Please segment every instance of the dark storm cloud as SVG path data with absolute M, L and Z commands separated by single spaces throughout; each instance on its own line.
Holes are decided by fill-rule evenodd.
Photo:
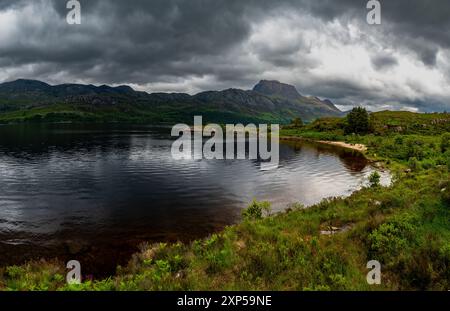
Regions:
M 0 2 L 0 10 L 2 10 L 13 7 L 21 6 L 25 0 L 3 0 L 1 1 Z
M 110 1 L 82 1 L 83 23 L 79 26 L 70 26 L 65 23 L 66 1 L 40 2 L 48 5 L 36 5 L 36 14 L 46 16 L 51 3 L 59 14 L 59 20 L 44 18 L 38 28 L 33 21 L 24 21 L 19 26 L 19 32 L 24 38 L 13 38 L 0 47 L 0 58 L 9 60 L 11 65 L 50 63 L 54 65 L 53 71 L 66 71 L 81 78 L 86 72 L 94 80 L 99 80 L 110 83 L 141 83 L 157 81 L 159 75 L 168 75 L 201 74 L 196 60 L 213 55 L 226 55 L 228 50 L 248 36 L 249 30 L 249 21 L 244 19 L 246 9 L 236 1 Z M 192 68 L 186 67 L 190 63 L 194 64 Z M 28 2 L 22 1 L 22 6 Z
M 114 0 L 82 0 L 82 25 L 72 26 L 65 24 L 67 0 L 0 0 L 0 13 L 9 11 L 20 12 L 22 20 L 9 30 L 13 35 L 4 37 L 0 45 L 0 73 L 3 68 L 4 74 L 0 74 L 0 79 L 9 80 L 21 77 L 42 79 L 51 82 L 78 82 L 143 85 L 161 83 L 165 86 L 172 84 L 184 85 L 180 81 L 200 80 L 194 85 L 185 85 L 188 89 L 223 87 L 247 87 L 278 67 L 287 70 L 298 68 L 302 77 L 295 81 L 306 82 L 298 88 L 311 94 L 332 98 L 338 101 L 351 99 L 357 101 L 368 97 L 379 100 L 373 96 L 375 88 L 341 77 L 331 75 L 326 79 L 307 76 L 310 69 L 320 65 L 317 60 L 305 56 L 299 60 L 298 54 L 307 55 L 311 52 L 308 42 L 300 37 L 276 46 L 269 45 L 271 37 L 250 46 L 245 45 L 260 22 L 281 16 L 287 12 L 298 16 L 299 23 L 309 16 L 327 22 L 353 23 L 369 36 L 376 38 L 393 51 L 406 51 L 429 67 L 436 67 L 438 51 L 450 48 L 450 0 L 423 1 L 411 0 L 382 1 L 382 25 L 373 27 L 365 23 L 367 1 L 295 0 L 278 1 L 258 0 L 136 0 L 132 1 Z M 371 60 L 374 69 L 380 71 L 397 67 L 398 59 L 392 54 L 372 55 Z M 348 32 L 334 34 L 344 46 L 352 40 Z M 371 42 L 367 36 L 365 43 Z
M 398 63 L 397 59 L 393 56 L 389 55 L 376 55 L 371 59 L 373 65 L 377 70 L 381 70 L 389 68 L 394 66 L 398 64 Z
M 194 67 L 192 72 L 179 62 L 188 63 L 193 59 L 215 54 L 226 53 L 233 44 L 242 40 L 248 35 L 248 26 L 238 9 L 231 5 L 219 4 L 207 6 L 199 2 L 183 1 L 174 2 L 166 1 L 136 1 L 132 3 L 123 1 L 82 1 L 83 23 L 79 26 L 70 26 L 65 24 L 65 1 L 53 1 L 60 15 L 60 20 L 45 19 L 41 27 L 35 28 L 33 23 L 24 22 L 21 26 L 20 32 L 30 37 L 28 42 L 18 40 L 0 48 L 2 58 L 8 58 L 16 65 L 22 63 L 53 63 L 57 70 L 67 70 L 79 75 L 87 70 L 96 66 L 100 67 L 99 73 L 93 78 L 112 83 L 121 82 L 144 83 L 159 75 L 184 74 L 197 74 Z M 149 75 L 145 80 L 140 74 L 133 73 L 138 70 L 146 71 Z M 118 71 L 119 75 L 113 74 Z

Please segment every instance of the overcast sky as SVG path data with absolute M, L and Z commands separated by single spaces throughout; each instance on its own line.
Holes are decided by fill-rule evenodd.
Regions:
M 373 110 L 390 109 L 403 109 L 415 111 L 450 111 L 450 0 L 382 0 L 382 25 L 376 26 L 366 24 L 366 0 L 155 0 L 80 0 L 82 8 L 82 25 L 70 25 L 66 24 L 66 0 L 0 0 L 0 81 L 8 81 L 20 78 L 38 79 L 54 84 L 66 83 L 127 84 L 139 90 L 195 93 L 206 90 L 219 90 L 233 87 L 248 89 L 262 79 L 273 79 L 295 85 L 302 94 L 332 99 L 342 110 L 358 104 L 364 105 Z

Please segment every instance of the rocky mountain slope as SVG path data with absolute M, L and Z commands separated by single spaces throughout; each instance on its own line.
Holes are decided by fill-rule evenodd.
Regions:
M 19 79 L 15 81 L 0 84 L 0 122 L 45 121 L 72 121 L 76 120 L 99 121 L 120 121 L 166 123 L 181 122 L 190 122 L 194 115 L 203 115 L 205 121 L 222 123 L 229 122 L 272 122 L 287 123 L 298 116 L 307 122 L 319 117 L 330 116 L 338 116 L 342 114 L 329 100 L 322 100 L 316 97 L 307 97 L 300 94 L 294 86 L 274 81 L 260 81 L 252 90 L 230 89 L 219 91 L 208 91 L 193 95 L 181 93 L 150 93 L 136 91 L 128 86 L 121 86 L 113 87 L 105 85 L 100 86 L 75 84 L 50 85 L 40 81 Z

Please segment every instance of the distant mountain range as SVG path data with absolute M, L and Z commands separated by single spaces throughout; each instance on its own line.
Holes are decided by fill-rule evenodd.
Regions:
M 181 93 L 149 93 L 137 91 L 128 86 L 113 87 L 105 85 L 100 86 L 76 84 L 63 84 L 53 86 L 40 81 L 19 79 L 15 81 L 0 84 L 0 123 L 35 121 L 80 121 L 169 123 L 192 122 L 194 115 L 203 115 L 205 122 L 213 122 L 222 123 L 231 122 L 235 123 L 240 122 L 270 122 L 287 123 L 299 116 L 305 121 L 310 121 L 319 117 L 332 116 L 339 116 L 343 114 L 331 101 L 301 95 L 294 86 L 274 81 L 260 81 L 252 90 L 230 89 L 219 91 L 208 91 L 192 95 Z

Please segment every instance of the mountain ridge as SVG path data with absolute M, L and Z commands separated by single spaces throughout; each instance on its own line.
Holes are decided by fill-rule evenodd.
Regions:
M 104 85 L 97 86 L 90 84 L 67 84 L 52 85 L 37 80 L 19 79 L 15 81 L 0 83 L 0 122 L 3 115 L 17 111 L 27 112 L 33 110 L 46 108 L 53 117 L 56 112 L 50 110 L 58 105 L 66 105 L 68 112 L 74 109 L 78 117 L 87 114 L 95 118 L 92 114 L 113 111 L 109 115 L 114 122 L 118 119 L 126 119 L 127 114 L 134 119 L 146 119 L 150 122 L 177 122 L 177 116 L 182 122 L 196 114 L 205 115 L 208 120 L 216 122 L 247 122 L 266 121 L 287 123 L 298 116 L 307 121 L 326 116 L 338 116 L 343 113 L 329 100 L 321 100 L 316 97 L 306 97 L 300 94 L 294 86 L 276 81 L 261 80 L 252 90 L 245 90 L 234 88 L 218 91 L 205 91 L 192 95 L 184 93 L 151 93 L 135 90 L 127 85 L 112 86 Z M 114 111 L 121 114 L 120 118 L 114 115 Z

